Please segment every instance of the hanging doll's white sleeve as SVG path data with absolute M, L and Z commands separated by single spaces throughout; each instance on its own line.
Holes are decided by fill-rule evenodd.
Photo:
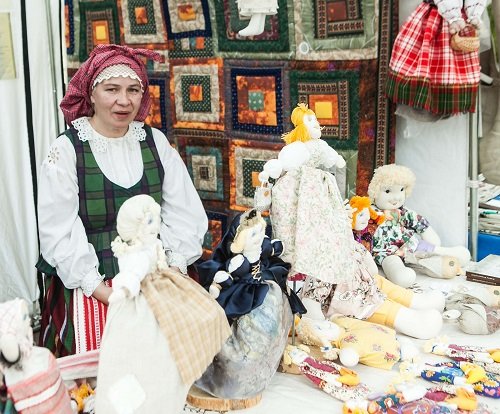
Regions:
M 450 27 L 450 33 L 453 34 L 459 31 L 465 27 L 465 22 L 462 17 L 463 0 L 433 0 L 438 9 L 439 14 L 449 23 Z
M 465 12 L 467 16 L 467 21 L 477 27 L 481 21 L 481 17 L 484 11 L 486 6 L 487 0 L 464 0 L 464 6 Z

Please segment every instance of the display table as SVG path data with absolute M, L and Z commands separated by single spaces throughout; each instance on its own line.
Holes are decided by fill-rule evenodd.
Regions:
M 232 413 L 263 414 L 334 414 L 342 412 L 342 403 L 314 386 L 308 379 L 302 376 L 282 373 L 277 372 L 262 396 L 262 401 L 257 406 L 244 410 L 229 411 Z M 450 342 L 462 345 L 474 345 L 486 347 L 500 347 L 500 331 L 491 335 L 467 335 L 459 330 L 455 322 L 445 320 L 441 334 L 447 336 Z M 382 370 L 362 365 L 358 365 L 355 369 L 359 374 L 362 381 L 368 385 L 374 392 L 384 391 L 394 377 L 398 374 L 399 364 L 396 364 L 391 371 Z M 462 284 L 474 286 L 478 284 L 466 281 L 464 276 L 457 277 L 451 280 L 441 280 L 419 275 L 417 280 L 420 285 L 444 291 L 449 291 L 455 286 Z M 479 401 L 488 405 L 492 413 L 500 413 L 500 400 L 478 396 Z M 450 360 L 447 358 L 421 352 L 422 361 L 434 363 Z M 183 413 L 219 413 L 214 411 L 196 409 L 186 406 Z M 399 336 L 409 339 L 421 350 L 426 341 L 422 340 L 411 339 L 405 336 Z M 428 387 L 433 384 L 418 377 L 418 382 Z
M 477 259 L 478 261 L 490 254 L 500 255 L 500 235 L 490 234 L 491 233 L 478 232 L 478 248 Z

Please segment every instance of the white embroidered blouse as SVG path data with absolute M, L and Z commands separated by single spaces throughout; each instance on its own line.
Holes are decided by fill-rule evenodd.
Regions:
M 39 177 L 38 209 L 39 221 L 40 249 L 45 260 L 56 268 L 59 276 L 67 288 L 72 289 L 81 287 L 85 295 L 90 296 L 105 276 L 98 273 L 98 261 L 94 248 L 88 241 L 82 221 L 78 215 L 79 205 L 75 150 L 69 139 L 64 135 L 57 138 L 51 146 L 47 157 L 42 164 Z M 179 267 L 184 273 L 187 266 L 200 257 L 202 242 L 208 226 L 208 220 L 202 204 L 182 159 L 176 150 L 172 148 L 162 131 L 152 128 L 153 136 L 165 173 L 162 194 L 161 210 L 162 224 L 160 235 L 170 265 Z M 77 129 L 80 140 L 89 141 L 92 152 L 102 172 L 110 181 L 125 188 L 129 188 L 139 181 L 143 174 L 142 156 L 139 142 L 145 139 L 146 135 L 140 122 L 132 122 L 125 136 L 118 138 L 107 138 L 97 133 L 88 122 L 88 118 L 84 117 L 74 121 L 73 126 Z

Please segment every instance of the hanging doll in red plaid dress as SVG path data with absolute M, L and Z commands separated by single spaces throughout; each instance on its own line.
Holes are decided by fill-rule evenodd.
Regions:
M 479 40 L 476 35 L 487 0 L 424 0 L 402 26 L 394 44 L 389 69 L 387 88 L 387 96 L 394 102 L 408 106 L 397 108 L 401 115 L 410 113 L 414 118 L 419 114 L 431 114 L 438 118 L 468 112 L 474 112 L 476 108 L 476 98 L 480 79 Z M 474 42 L 477 49 L 473 51 L 456 50 L 457 46 L 452 45 L 452 38 L 455 34 L 455 40 L 468 36 L 466 42 L 470 47 Z

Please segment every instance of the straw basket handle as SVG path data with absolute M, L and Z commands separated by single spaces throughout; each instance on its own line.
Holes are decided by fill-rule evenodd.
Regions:
M 480 46 L 480 40 L 477 31 L 475 27 L 469 24 L 465 27 L 471 29 L 471 36 L 461 36 L 458 32 L 453 35 L 451 39 L 451 47 L 453 50 L 468 53 L 478 51 Z

